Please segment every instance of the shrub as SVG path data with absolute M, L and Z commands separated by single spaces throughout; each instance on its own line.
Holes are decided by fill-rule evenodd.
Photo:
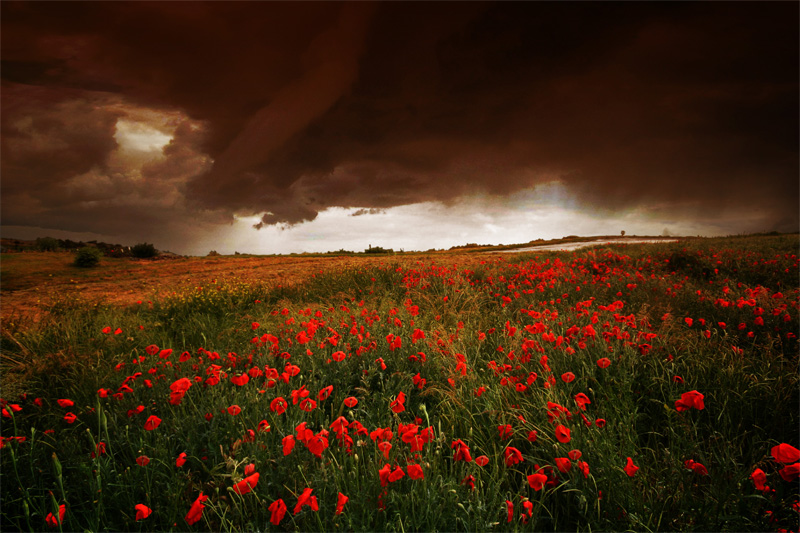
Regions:
M 131 252 L 134 257 L 139 258 L 151 258 L 157 256 L 158 252 L 155 248 L 153 244 L 145 243 L 139 243 L 132 247 Z
M 74 266 L 87 268 L 96 266 L 99 262 L 102 255 L 101 251 L 94 247 L 86 246 L 78 250 L 75 257 Z
M 56 251 L 59 247 L 59 240 L 51 237 L 42 237 L 36 239 L 35 244 L 37 250 L 42 251 Z

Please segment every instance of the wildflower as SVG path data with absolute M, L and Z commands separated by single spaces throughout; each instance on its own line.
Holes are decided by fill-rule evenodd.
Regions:
M 299 407 L 304 411 L 309 412 L 316 408 L 317 406 L 317 402 L 308 398 L 306 398 L 301 401 L 300 402 Z
M 606 420 L 604 419 L 599 418 L 595 420 L 595 424 L 598 428 L 602 428 L 605 427 L 606 423 Z
M 351 408 L 355 407 L 358 403 L 358 399 L 352 396 L 350 397 L 345 398 L 344 403 L 347 407 Z
M 704 476 L 709 474 L 705 466 L 693 460 L 690 459 L 684 462 L 685 468 L 691 470 L 695 473 Z
M 318 399 L 319 401 L 323 401 L 327 399 L 330 395 L 333 390 L 333 385 L 329 385 L 320 390 L 318 394 Z
M 389 482 L 393 482 L 397 481 L 406 475 L 405 474 L 405 473 L 401 467 L 397 466 L 388 476 L 387 478 Z
M 285 503 L 282 499 L 278 499 L 270 505 L 268 509 L 271 513 L 270 522 L 274 525 L 278 525 L 283 518 L 287 510 Z
M 403 392 L 399 392 L 395 400 L 392 401 L 390 405 L 392 411 L 396 413 L 404 412 L 405 408 L 405 395 Z
M 235 385 L 238 386 L 243 386 L 247 383 L 248 383 L 250 378 L 249 377 L 247 373 L 231 377 L 230 381 Z
M 570 429 L 562 425 L 557 425 L 555 432 L 556 438 L 559 442 L 563 443 L 567 443 L 571 440 Z
M 234 416 L 235 416 L 241 413 L 241 408 L 237 405 L 232 405 L 227 408 L 227 410 L 228 414 Z
M 422 468 L 420 465 L 412 463 L 413 464 L 409 464 L 407 468 L 409 477 L 412 479 L 424 479 L 424 473 Z
M 64 518 L 65 514 L 65 504 L 60 504 L 58 511 L 58 515 L 57 519 L 51 512 L 46 516 L 46 520 L 47 524 L 51 527 L 55 527 L 63 523 Z
M 562 374 L 561 378 L 565 383 L 569 383 L 575 380 L 575 374 L 571 372 L 567 372 L 563 374 Z
M 509 423 L 505 425 L 498 426 L 499 435 L 501 439 L 510 439 L 513 434 L 512 427 Z
M 796 481 L 800 476 L 800 462 L 787 466 L 778 471 L 779 474 L 785 481 L 790 482 Z
M 339 492 L 338 494 L 337 501 L 337 505 L 335 514 L 338 515 L 342 513 L 343 511 L 344 505 L 348 502 L 349 498 L 349 497 Z
M 608 358 L 605 357 L 600 359 L 597 362 L 598 367 L 602 369 L 604 369 L 610 366 L 611 362 Z
M 586 408 L 584 407 L 588 404 L 591 404 L 591 402 L 587 396 L 583 393 L 579 393 L 575 396 L 575 400 L 581 410 L 585 410 Z
M 566 473 L 570 471 L 572 466 L 570 460 L 567 458 L 559 457 L 561 458 L 555 458 L 555 462 L 558 469 L 561 473 Z
M 506 467 L 510 467 L 520 462 L 525 461 L 520 451 L 516 448 L 512 447 L 507 447 L 504 452 L 505 460 Z
M 246 477 L 234 485 L 233 490 L 238 494 L 243 495 L 251 491 L 257 484 L 259 480 L 260 474 L 257 472 L 256 472 Z
M 474 476 L 470 475 L 468 475 L 462 480 L 461 484 L 467 486 L 470 490 L 474 490 L 475 488 L 475 480 Z
M 378 444 L 378 448 L 383 452 L 385 458 L 388 459 L 390 450 L 391 450 L 392 446 L 391 442 L 385 441 Z
M 143 504 L 135 504 L 136 516 L 136 520 L 138 521 L 146 518 L 152 514 L 152 510 L 148 507 Z
M 472 460 L 469 447 L 462 441 L 459 439 L 452 443 L 451 448 L 455 448 L 454 457 L 453 456 L 454 461 L 463 460 L 461 461 L 471 462 Z
M 91 457 L 94 458 L 107 453 L 106 448 L 106 443 L 101 441 L 101 442 L 97 443 L 95 452 L 91 452 Z
M 303 492 L 300 496 L 293 512 L 294 516 L 299 513 L 303 506 L 307 505 L 311 506 L 313 511 L 318 511 L 318 503 L 316 497 L 311 495 L 313 489 L 309 488 L 305 488 Z
M 509 523 L 512 522 L 513 518 L 513 511 L 514 507 L 512 502 L 508 500 L 506 500 L 507 510 L 507 520 Z
M 277 397 L 271 401 L 270 405 L 270 409 L 277 414 L 281 414 L 285 412 L 288 405 L 287 401 L 282 397 Z
M 185 452 L 181 452 L 176 460 L 176 467 L 180 468 L 184 465 L 186 461 L 187 455 Z
M 205 507 L 204 503 L 209 498 L 201 492 L 198 497 L 192 505 L 189 511 L 185 517 L 185 521 L 190 525 L 194 524 L 200 520 L 202 516 L 203 510 Z
M 284 456 L 289 455 L 292 451 L 295 445 L 295 439 L 293 435 L 288 435 L 282 439 L 283 452 Z
M 141 466 L 147 466 L 150 462 L 150 458 L 144 455 L 143 455 L 136 458 L 136 463 Z
M 63 417 L 65 421 L 70 424 L 74 423 L 77 419 L 77 417 L 74 413 L 70 412 L 68 412 Z
M 538 438 L 538 434 L 537 430 L 532 430 L 528 432 L 527 439 L 530 442 L 536 442 L 537 438 Z
M 626 474 L 631 477 L 633 477 L 637 471 L 638 471 L 639 467 L 634 465 L 634 464 L 631 457 L 627 457 L 627 463 L 625 469 Z
M 699 410 L 704 409 L 704 395 L 695 390 L 686 392 L 681 395 L 681 399 L 676 401 L 675 404 L 676 409 L 680 412 L 687 410 L 693 407 Z
M 547 476 L 539 473 L 535 473 L 527 476 L 527 480 L 531 488 L 533 488 L 536 492 L 542 489 L 547 481 Z
M 786 443 L 782 443 L 771 448 L 771 456 L 777 461 L 781 463 L 788 463 L 800 461 L 800 450 Z
M 754 483 L 756 489 L 763 492 L 769 492 L 771 491 L 770 487 L 766 485 L 767 478 L 765 472 L 757 467 L 750 476 Z
M 343 361 L 346 357 L 346 354 L 342 351 L 336 351 L 331 356 L 334 361 L 339 362 Z
M 152 431 L 159 427 L 159 426 L 162 421 L 160 418 L 152 414 L 146 421 L 144 425 L 144 429 L 148 431 Z
M 487 465 L 489 461 L 488 457 L 486 455 L 482 455 L 480 456 L 475 458 L 475 462 L 478 466 L 482 467 Z
M 71 407 L 74 406 L 74 402 L 72 400 L 66 399 L 58 399 L 57 402 L 60 407 L 65 408 Z
M 587 463 L 579 460 L 577 463 L 578 468 L 583 474 L 585 478 L 588 478 L 589 472 L 589 467 Z

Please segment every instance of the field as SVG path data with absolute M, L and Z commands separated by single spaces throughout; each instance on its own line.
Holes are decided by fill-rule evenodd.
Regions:
M 798 349 L 800 293 L 798 235 L 705 239 L 649 245 L 610 245 L 570 252 L 474 253 L 332 258 L 205 258 L 150 263 L 107 259 L 96 271 L 71 268 L 66 254 L 3 254 L 2 417 L 0 421 L 0 526 L 1 530 L 190 531 L 294 530 L 335 531 L 583 531 L 594 530 L 797 531 L 800 527 Z

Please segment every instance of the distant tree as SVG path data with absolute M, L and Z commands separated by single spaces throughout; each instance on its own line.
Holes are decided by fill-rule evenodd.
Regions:
M 624 237 L 626 232 L 624 231 L 626 230 L 622 230 L 621 232 L 621 236 Z
M 90 246 L 86 246 L 81 248 L 76 252 L 76 256 L 73 264 L 78 267 L 87 268 L 96 266 L 99 262 L 102 255 L 101 251 L 95 247 Z
M 157 256 L 158 252 L 155 248 L 153 244 L 145 243 L 140 243 L 135 245 L 131 248 L 131 252 L 134 257 L 139 258 L 151 258 Z
M 36 239 L 35 244 L 36 249 L 40 251 L 56 251 L 59 247 L 59 240 L 51 237 L 41 237 Z
M 213 257 L 221 255 L 217 252 L 218 251 L 212 250 L 208 253 L 208 257 Z

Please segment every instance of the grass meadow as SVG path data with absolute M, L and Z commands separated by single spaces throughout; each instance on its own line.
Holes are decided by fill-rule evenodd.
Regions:
M 466 266 L 451 262 L 446 253 L 419 257 L 416 261 L 324 271 L 292 286 L 210 281 L 137 306 L 89 305 L 78 300 L 56 301 L 37 324 L 4 323 L 2 341 L 4 387 L 0 433 L 0 526 L 3 531 L 281 531 L 797 531 L 800 512 L 798 390 L 799 280 L 797 235 L 702 239 L 658 245 L 609 245 L 565 253 L 486 254 L 485 260 Z

